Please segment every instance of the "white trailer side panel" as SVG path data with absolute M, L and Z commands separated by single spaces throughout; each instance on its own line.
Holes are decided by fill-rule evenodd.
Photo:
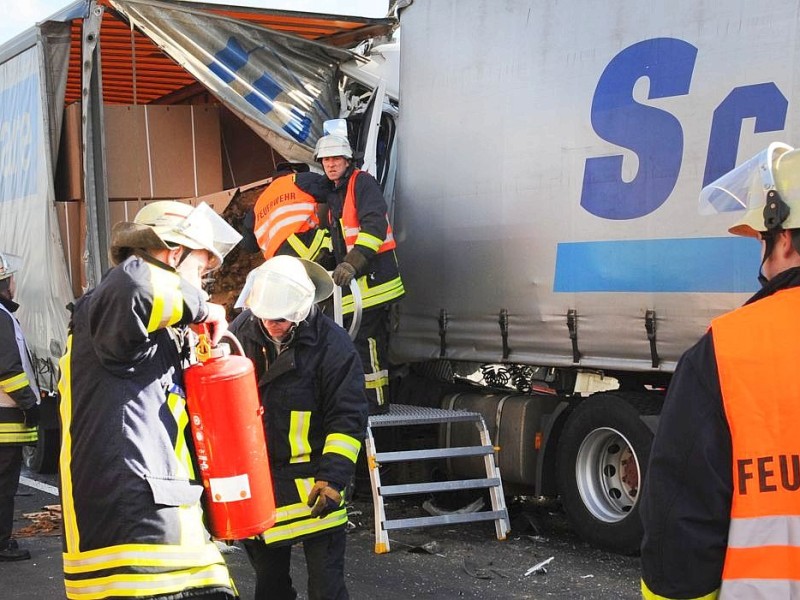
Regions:
M 653 367 L 644 317 L 655 310 L 660 370 L 671 371 L 681 353 L 699 338 L 713 317 L 742 303 L 757 287 L 759 243 L 726 234 L 737 213 L 701 217 L 697 207 L 700 188 L 775 140 L 799 145 L 798 111 L 791 108 L 798 95 L 798 3 L 786 0 L 757 5 L 744 1 L 563 1 L 417 0 L 401 13 L 401 60 L 398 179 L 395 212 L 399 259 L 407 291 L 393 343 L 395 358 L 412 361 L 440 356 L 439 314 L 447 310 L 447 358 L 497 362 L 502 356 L 499 312 L 508 310 L 510 361 L 543 365 L 573 365 L 573 352 L 567 324 L 568 310 L 577 311 L 577 335 L 582 367 L 647 371 Z

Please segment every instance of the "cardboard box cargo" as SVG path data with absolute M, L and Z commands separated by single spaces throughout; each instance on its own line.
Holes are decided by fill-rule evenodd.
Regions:
M 204 105 L 104 105 L 106 162 L 109 203 L 109 224 L 132 219 L 136 212 L 149 201 L 160 199 L 191 199 L 222 190 L 222 173 L 219 107 Z M 76 102 L 65 109 L 62 139 L 56 179 L 56 200 L 64 250 L 75 296 L 82 294 L 86 281 L 83 255 L 86 233 L 86 216 L 82 180 L 81 106 Z
M 207 105 L 104 105 L 107 180 L 109 200 L 167 199 L 190 198 L 212 193 L 223 189 L 219 113 L 219 107 Z M 81 105 L 75 102 L 65 109 L 63 136 L 56 188 L 56 198 L 60 201 L 75 201 L 83 198 L 81 164 Z

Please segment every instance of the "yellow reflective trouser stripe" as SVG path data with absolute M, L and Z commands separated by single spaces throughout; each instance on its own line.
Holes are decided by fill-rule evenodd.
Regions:
M 26 373 L 22 371 L 22 373 L 0 381 L 0 389 L 7 393 L 11 393 L 29 385 L 29 379 Z
M 402 280 L 399 276 L 383 284 L 370 288 L 368 285 L 366 276 L 362 276 L 358 280 L 359 287 L 362 295 L 362 308 L 368 308 L 382 304 L 403 295 L 404 291 Z M 342 309 L 344 313 L 349 313 L 353 311 L 353 299 L 351 294 L 342 298 Z
M 368 338 L 371 372 L 365 374 L 365 385 L 368 390 L 374 390 L 376 395 L 376 402 L 381 407 L 385 402 L 385 394 L 384 389 L 389 383 L 387 370 L 381 370 L 377 349 L 377 344 L 375 338 Z
M 59 459 L 62 494 L 62 515 L 64 530 L 65 549 L 67 553 L 74 552 L 79 549 L 80 538 L 75 513 L 71 473 L 71 452 L 72 448 L 71 427 L 72 406 L 71 389 L 71 346 L 74 338 L 70 334 L 67 339 L 66 351 L 59 362 L 61 375 L 58 386 L 60 397 L 59 409 L 61 420 L 61 450 Z
M 37 442 L 38 438 L 38 428 L 30 428 L 21 423 L 0 423 L 0 444 L 7 444 Z
M 289 439 L 291 454 L 290 463 L 302 463 L 311 461 L 311 446 L 308 438 L 310 426 L 311 411 L 292 411 L 290 419 Z
M 93 600 L 110 597 L 135 597 L 163 595 L 181 592 L 189 588 L 198 588 L 216 586 L 230 587 L 230 578 L 226 567 L 222 564 L 217 564 L 173 572 L 156 574 L 152 573 L 116 575 L 79 580 L 65 580 L 67 596 L 70 600 Z
M 180 288 L 180 276 L 176 273 L 170 272 L 147 263 L 150 270 L 153 295 L 153 306 L 147 328 L 149 333 L 176 323 L 181 319 L 183 312 L 183 298 Z
M 337 433 L 332 433 L 327 436 L 323 450 L 323 454 L 328 453 L 336 453 L 345 457 L 355 463 L 361 447 L 361 442 L 357 439 L 349 435 Z
M 384 240 L 368 233 L 360 230 L 357 237 L 354 245 L 360 245 L 365 247 L 376 252 L 382 244 Z
M 641 591 L 643 600 L 674 600 L 674 599 L 656 594 L 651 591 L 643 580 L 641 580 Z M 716 590 L 708 594 L 690 599 L 686 600 L 715 600 L 718 598 L 719 590 Z
M 345 524 L 347 521 L 347 516 L 346 509 L 343 507 L 322 518 L 314 518 L 310 517 L 310 509 L 305 505 L 305 512 L 309 515 L 308 518 L 284 524 L 278 522 L 271 528 L 261 535 L 264 542 L 271 543 L 288 540 Z M 281 509 L 277 512 L 280 513 Z
M 315 260 L 323 248 L 327 248 L 328 250 L 332 250 L 331 238 L 327 234 L 327 230 L 318 229 L 315 234 L 314 238 L 307 248 L 297 235 L 293 234 L 288 237 L 287 241 L 298 257 L 310 260 Z

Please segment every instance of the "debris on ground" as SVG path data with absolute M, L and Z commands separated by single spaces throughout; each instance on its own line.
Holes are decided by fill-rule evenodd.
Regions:
M 436 541 L 431 541 L 424 544 L 410 547 L 407 552 L 414 553 L 429 554 L 441 556 L 445 556 L 441 554 L 442 548 L 440 543 Z
M 529 512 L 523 512 L 513 516 L 511 520 L 511 530 L 518 534 L 532 534 L 536 537 L 541 537 L 541 527 L 539 519 L 533 514 Z
M 546 574 L 547 572 L 546 566 L 554 559 L 553 555 L 547 559 L 538 563 L 526 571 L 523 575 L 526 577 L 532 574 Z
M 481 511 L 485 505 L 484 499 L 480 497 L 473 502 L 461 508 L 454 510 L 447 510 L 437 507 L 432 500 L 426 500 L 422 505 L 422 507 L 425 511 L 434 516 L 438 516 L 456 514 L 460 514 L 475 513 Z
M 32 521 L 32 524 L 21 528 L 14 532 L 15 537 L 21 538 L 38 536 L 42 535 L 53 536 L 61 534 L 61 520 L 62 516 L 61 505 L 45 505 L 40 512 L 22 513 L 24 518 Z
M 506 579 L 507 575 L 503 571 L 494 567 L 492 560 L 484 564 L 479 564 L 472 560 L 464 558 L 462 565 L 463 570 L 469 575 L 475 578 L 488 580 L 493 578 L 495 575 Z

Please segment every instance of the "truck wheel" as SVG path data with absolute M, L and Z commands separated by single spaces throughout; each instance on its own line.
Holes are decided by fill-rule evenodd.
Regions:
M 653 434 L 639 417 L 640 413 L 632 404 L 641 405 L 645 394 L 634 394 L 629 399 L 625 393 L 602 393 L 583 400 L 568 419 L 559 441 L 557 467 L 557 476 L 560 496 L 570 522 L 578 535 L 594 546 L 619 553 L 633 554 L 638 553 L 643 531 L 638 512 L 638 498 L 649 457 Z
M 39 427 L 37 446 L 23 446 L 23 460 L 26 467 L 33 472 L 44 474 L 50 474 L 56 472 L 58 464 L 60 444 L 60 431 L 57 429 L 48 429 Z

